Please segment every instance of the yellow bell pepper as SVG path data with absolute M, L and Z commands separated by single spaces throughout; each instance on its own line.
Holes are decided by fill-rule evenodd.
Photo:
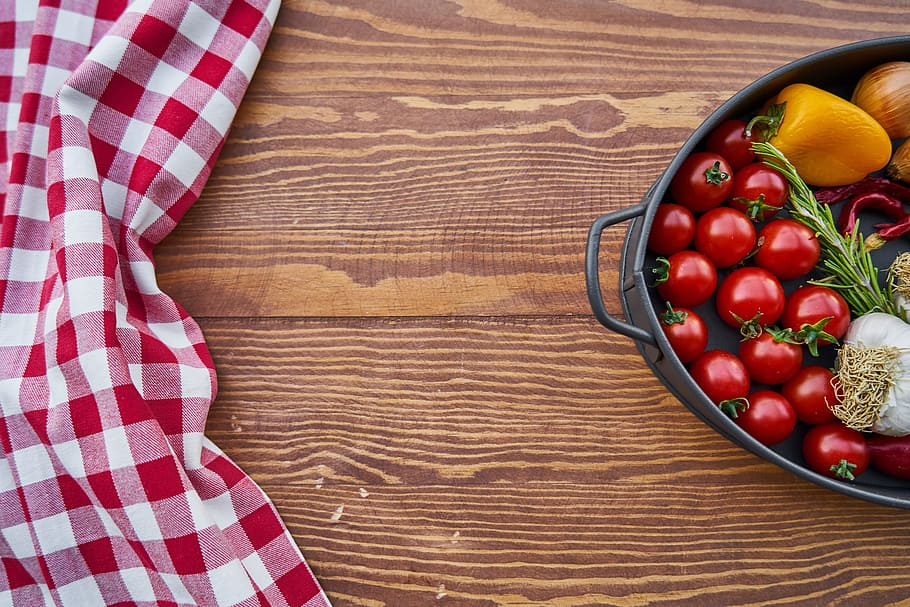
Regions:
M 854 104 L 832 93 L 808 84 L 796 83 L 783 88 L 772 102 L 766 114 L 755 118 L 749 124 L 750 129 L 760 128 L 764 131 L 763 138 L 783 153 L 806 183 L 813 186 L 833 186 L 849 184 L 885 167 L 890 159 L 892 148 L 891 140 L 883 127 L 866 112 Z

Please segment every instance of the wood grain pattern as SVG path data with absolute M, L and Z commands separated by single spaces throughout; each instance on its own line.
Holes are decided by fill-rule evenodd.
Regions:
M 910 605 L 910 513 L 853 499 L 815 486 L 746 452 L 700 423 L 654 376 L 630 340 L 607 331 L 590 316 L 582 263 L 587 230 L 597 215 L 637 203 L 693 130 L 723 101 L 759 76 L 811 52 L 854 41 L 907 33 L 906 2 L 754 1 L 475 0 L 407 2 L 284 0 L 274 33 L 216 167 L 199 201 L 155 252 L 160 285 L 196 318 L 206 334 L 220 382 L 206 433 L 265 488 L 336 606 L 346 606 L 845 605 Z M 601 249 L 602 279 L 610 311 L 621 309 L 615 292 L 625 226 L 607 229 Z

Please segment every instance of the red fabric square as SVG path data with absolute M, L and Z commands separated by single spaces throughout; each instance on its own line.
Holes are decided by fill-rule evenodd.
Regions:
M 115 485 L 112 472 L 105 470 L 106 471 L 88 475 L 87 480 L 91 488 L 98 503 L 103 507 L 107 509 L 113 509 L 122 508 L 123 504 Z
M 104 92 L 100 97 L 100 102 L 117 111 L 127 116 L 134 115 L 144 92 L 144 88 L 121 74 L 114 72 Z
M 16 22 L 12 21 L 2 21 L 0 24 L 0 48 L 8 49 L 15 48 L 15 44 L 16 38 L 15 34 L 16 30 Z
M 53 37 L 46 35 L 36 34 L 31 37 L 29 56 L 29 63 L 38 64 L 44 65 L 49 63 L 50 50 L 53 42 Z
M 150 185 L 157 175 L 162 171 L 162 167 L 153 161 L 145 157 L 140 157 L 136 158 L 128 185 L 129 189 L 143 195 L 148 191 Z
M 95 15 L 97 18 L 109 21 L 113 21 L 120 17 L 128 5 L 128 0 L 105 0 L 97 3 Z
M 12 76 L 0 75 L 0 101 L 4 101 L 8 102 L 11 98 L 12 80 Z
M 102 431 L 103 426 L 96 400 L 93 394 L 89 394 L 81 397 L 72 399 L 70 403 L 70 409 L 71 421 L 76 438 L 82 438 L 87 437 Z
M 246 478 L 245 474 L 231 461 L 224 457 L 215 457 L 206 465 L 210 470 L 218 475 L 223 481 L 227 488 L 231 488 Z
M 163 457 L 151 461 L 137 464 L 136 468 L 149 501 L 156 501 L 173 497 L 184 492 L 183 480 L 172 457 Z
M 173 564 L 175 573 L 183 575 L 204 573 L 207 569 L 199 544 L 199 538 L 195 533 L 174 538 L 166 538 L 164 541 Z
M 20 121 L 34 124 L 37 120 L 38 110 L 40 106 L 40 95 L 33 93 L 23 93 L 21 98 L 20 115 Z
M 47 428 L 48 412 L 46 409 L 32 409 L 34 410 L 25 411 L 24 415 L 38 438 L 45 444 L 50 444 Z
M 151 416 L 147 405 L 132 384 L 114 386 L 113 390 L 117 400 L 119 413 L 123 424 L 125 426 L 149 420 Z
M 276 580 L 276 585 L 285 597 L 290 601 L 293 597 L 304 596 L 315 596 L 320 590 L 305 564 L 301 563 Z
M 79 354 L 77 338 L 75 326 L 73 320 L 69 319 L 60 325 L 57 329 L 57 339 L 56 356 L 59 363 L 63 363 L 78 358 Z
M 250 37 L 264 17 L 260 10 L 241 0 L 236 0 L 230 4 L 222 21 L 226 26 L 236 31 L 246 37 Z
M 65 506 L 67 510 L 72 510 L 91 505 L 92 503 L 85 491 L 72 477 L 65 475 L 57 477 L 58 484 Z
M 36 583 L 32 576 L 28 572 L 20 561 L 16 559 L 3 557 L 0 561 L 4 569 L 6 581 L 8 588 L 12 590 L 23 587 L 33 585 Z
M 165 104 L 155 122 L 155 125 L 169 132 L 179 139 L 183 138 L 198 116 L 197 112 L 182 103 L 174 98 L 170 98 Z
M 144 15 L 137 26 L 135 32 L 132 37 L 132 42 L 156 57 L 160 58 L 163 57 L 176 33 L 176 30 L 166 23 L 155 17 L 148 15 Z
M 114 552 L 113 546 L 110 538 L 105 537 L 96 540 L 83 543 L 79 545 L 79 550 L 89 569 L 93 575 L 118 571 L 119 567 Z
M 113 164 L 119 149 L 118 147 L 90 133 L 89 137 L 92 153 L 95 159 L 96 164 L 98 171 L 100 177 L 107 177 L 110 173 L 110 169 Z
M 255 550 L 259 550 L 284 532 L 279 520 L 275 517 L 271 508 L 267 505 L 264 505 L 244 517 L 239 521 Z
M 214 88 L 220 87 L 225 77 L 231 68 L 232 64 L 223 58 L 207 50 L 202 56 L 199 62 L 191 73 L 192 76 L 207 83 Z

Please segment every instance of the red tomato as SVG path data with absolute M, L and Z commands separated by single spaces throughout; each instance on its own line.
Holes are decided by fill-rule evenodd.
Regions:
M 803 358 L 803 350 L 801 345 L 778 339 L 768 330 L 764 330 L 758 336 L 745 339 L 740 343 L 738 355 L 748 369 L 752 381 L 759 384 L 776 385 L 782 384 L 794 376 L 801 369 Z
M 850 322 L 850 313 L 849 306 L 840 294 L 832 288 L 820 285 L 804 285 L 792 292 L 787 299 L 785 306 L 780 318 L 782 326 L 802 335 L 813 354 L 817 353 L 817 346 L 837 343 L 846 332 Z M 827 318 L 831 318 L 826 323 L 821 323 Z
M 744 267 L 733 271 L 721 283 L 717 290 L 716 301 L 717 312 L 723 321 L 732 327 L 743 328 L 743 322 L 766 326 L 773 324 L 780 318 L 785 302 L 785 293 L 780 281 L 772 274 L 763 268 L 753 267 Z
M 747 369 L 741 360 L 732 353 L 722 350 L 707 350 L 692 362 L 689 369 L 690 374 L 693 379 L 701 388 L 712 402 L 720 406 L 731 415 L 726 406 L 732 406 L 735 414 L 737 402 L 742 402 L 748 394 L 750 387 L 750 381 Z
M 747 122 L 737 119 L 729 119 L 718 125 L 707 137 L 705 143 L 706 150 L 724 157 L 728 162 L 734 172 L 755 160 L 755 154 L 750 148 L 754 138 L 746 135 Z
M 702 212 L 717 206 L 727 199 L 732 187 L 733 177 L 732 170 L 726 160 L 721 156 L 707 152 L 696 152 L 689 155 L 681 164 L 678 170 L 672 179 L 669 187 L 671 196 L 675 202 L 684 206 L 695 212 Z
M 684 363 L 690 362 L 700 355 L 706 348 L 708 340 L 708 331 L 706 323 L 696 312 L 686 308 L 680 308 L 674 309 L 668 302 L 667 310 L 660 315 L 661 326 L 670 344 L 680 361 Z
M 729 197 L 729 205 L 742 211 L 751 218 L 759 221 L 767 219 L 777 213 L 784 207 L 789 195 L 789 186 L 785 178 L 776 170 L 760 162 L 756 162 L 748 165 L 737 171 L 734 177 Z
M 814 231 L 803 224 L 791 219 L 782 218 L 770 221 L 760 229 L 757 240 L 758 248 L 752 259 L 755 264 L 768 270 L 782 280 L 790 280 L 806 275 L 816 267 L 820 256 L 820 245 Z
M 696 251 L 688 250 L 683 250 L 672 255 L 668 258 L 657 258 L 661 266 L 655 269 L 657 276 L 657 290 L 659 295 L 675 307 L 693 308 L 707 301 L 712 295 L 717 284 L 717 272 L 714 266 L 706 256 Z
M 743 260 L 752 250 L 756 243 L 756 232 L 752 221 L 744 214 L 738 210 L 725 206 L 710 209 L 697 219 L 694 241 L 696 249 L 706 255 L 716 267 L 721 268 L 733 266 Z
M 788 400 L 794 409 L 797 419 L 803 422 L 814 425 L 830 422 L 836 419 L 830 407 L 834 405 L 839 401 L 833 383 L 836 376 L 827 368 L 816 365 L 809 365 L 802 368 L 789 380 L 781 386 L 781 392 Z
M 749 406 L 734 418 L 736 424 L 758 441 L 765 445 L 774 445 L 786 439 L 794 431 L 796 424 L 796 416 L 789 402 L 779 393 L 772 390 L 759 390 L 750 394 L 747 399 Z
M 693 213 L 686 207 L 670 203 L 664 203 L 657 206 L 648 237 L 648 248 L 658 255 L 670 255 L 684 249 L 691 243 L 694 236 L 696 223 Z
M 805 460 L 811 469 L 818 473 L 840 480 L 852 480 L 866 470 L 870 461 L 870 450 L 862 433 L 851 429 L 836 421 L 812 426 L 803 438 L 802 449 Z

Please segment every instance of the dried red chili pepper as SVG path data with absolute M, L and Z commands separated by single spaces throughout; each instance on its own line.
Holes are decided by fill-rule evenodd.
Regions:
M 854 196 L 842 208 L 838 221 L 838 227 L 842 234 L 852 233 L 855 227 L 858 215 L 861 211 L 872 210 L 878 211 L 896 221 L 902 220 L 906 214 L 901 200 L 889 194 L 879 191 L 872 191 Z
M 866 238 L 864 242 L 866 250 L 874 250 L 879 248 L 887 242 L 905 234 L 910 233 L 910 214 L 906 214 L 893 224 L 880 224 L 876 225 L 877 231 Z
M 853 196 L 874 192 L 878 192 L 892 196 L 906 203 L 910 203 L 910 187 L 897 183 L 885 177 L 877 176 L 868 176 L 863 179 L 848 185 L 842 186 L 817 188 L 814 193 L 816 200 L 821 204 L 833 204 Z

